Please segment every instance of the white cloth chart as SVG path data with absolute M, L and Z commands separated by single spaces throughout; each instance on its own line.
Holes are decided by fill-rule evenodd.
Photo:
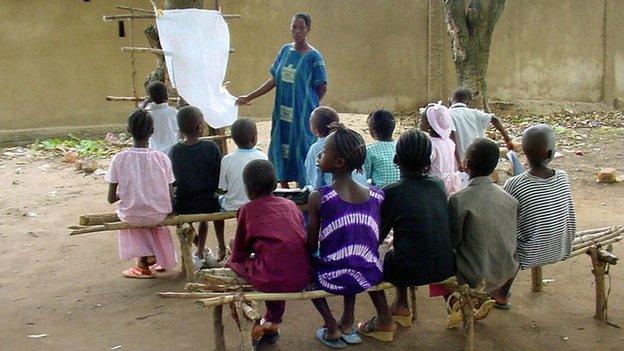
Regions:
M 183 98 L 191 105 L 198 107 L 202 112 L 207 123 L 214 128 L 219 128 L 231 125 L 237 117 L 238 108 L 235 104 L 236 98 L 230 94 L 222 85 L 225 77 L 230 46 L 229 29 L 220 12 L 212 10 L 184 9 L 186 10 L 166 10 L 156 17 L 156 21 L 161 45 L 165 53 L 166 66 L 171 82 Z

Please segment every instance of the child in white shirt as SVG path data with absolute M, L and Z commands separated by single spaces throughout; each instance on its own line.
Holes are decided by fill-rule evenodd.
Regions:
M 176 116 L 178 112 L 176 108 L 169 106 L 168 101 L 167 89 L 164 83 L 158 81 L 150 84 L 147 88 L 149 99 L 153 102 L 146 106 L 146 110 L 153 119 L 154 127 L 154 132 L 149 140 L 149 148 L 153 150 L 157 150 L 167 154 L 171 147 L 178 142 L 179 136 Z
M 221 207 L 224 211 L 231 211 L 236 210 L 243 205 L 249 202 L 245 189 L 242 176 L 244 167 L 252 160 L 260 159 L 267 160 L 267 156 L 263 153 L 255 148 L 257 141 L 257 130 L 256 125 L 252 120 L 245 118 L 239 118 L 231 125 L 231 132 L 232 138 L 238 149 L 222 158 L 219 182 L 219 189 L 227 191 L 225 195 L 221 196 L 219 200 Z

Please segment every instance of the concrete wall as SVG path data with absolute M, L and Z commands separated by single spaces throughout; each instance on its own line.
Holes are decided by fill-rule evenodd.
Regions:
M 236 95 L 250 92 L 268 78 L 268 68 L 281 45 L 291 40 L 289 30 L 291 15 L 300 11 L 311 13 L 313 20 L 310 42 L 324 55 L 328 67 L 329 89 L 325 103 L 343 111 L 366 112 L 378 106 L 399 110 L 411 110 L 427 100 L 429 20 L 429 3 L 437 0 L 343 0 L 339 1 L 281 0 L 224 0 L 221 5 L 225 13 L 241 13 L 245 18 L 230 21 L 233 54 L 228 68 L 231 92 Z M 64 1 L 0 0 L 0 73 L 5 83 L 0 99 L 0 138 L 16 129 L 43 128 L 48 132 L 68 131 L 66 127 L 88 127 L 123 123 L 133 105 L 125 103 L 108 103 L 103 100 L 106 95 L 130 96 L 130 54 L 120 52 L 119 47 L 128 45 L 128 38 L 117 38 L 117 23 L 102 22 L 101 15 L 115 13 L 116 3 L 149 8 L 147 0 L 101 1 Z M 601 101 L 624 95 L 624 22 L 618 19 L 624 15 L 624 0 L 513 0 L 508 2 L 494 33 L 489 69 L 490 95 L 496 99 L 527 99 Z M 455 86 L 455 74 L 447 37 L 444 32 L 442 85 L 445 98 Z M 253 107 L 243 109 L 241 114 L 259 118 L 269 118 L 274 95 L 269 94 L 255 102 Z M 154 65 L 154 58 L 143 55 L 137 57 L 139 90 L 142 94 L 141 82 Z M 136 45 L 146 45 L 141 29 L 150 21 L 141 21 L 135 30 Z

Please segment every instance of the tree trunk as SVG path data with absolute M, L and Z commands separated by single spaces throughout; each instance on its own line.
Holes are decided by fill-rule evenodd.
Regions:
M 489 110 L 487 103 L 488 99 L 487 71 L 491 39 L 494 27 L 504 8 L 505 0 L 470 0 L 468 7 L 465 0 L 444 0 L 445 17 L 453 51 L 453 60 L 455 64 L 458 84 L 471 90 L 475 107 Z

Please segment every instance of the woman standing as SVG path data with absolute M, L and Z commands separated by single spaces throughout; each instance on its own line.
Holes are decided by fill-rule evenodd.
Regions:
M 249 106 L 252 100 L 261 96 L 276 88 L 275 102 L 272 117 L 271 140 L 269 148 L 269 159 L 274 165 L 282 188 L 288 188 L 288 181 L 296 181 L 300 187 L 306 184 L 304 161 L 309 148 L 316 139 L 310 130 L 309 121 L 311 112 L 318 106 L 327 89 L 326 85 L 327 81 L 324 62 L 321 54 L 305 41 L 311 29 L 311 19 L 309 15 L 300 13 L 293 16 L 290 29 L 294 42 L 283 45 L 269 71 L 271 76 L 264 84 L 249 94 L 241 96 L 237 99 L 237 104 Z

